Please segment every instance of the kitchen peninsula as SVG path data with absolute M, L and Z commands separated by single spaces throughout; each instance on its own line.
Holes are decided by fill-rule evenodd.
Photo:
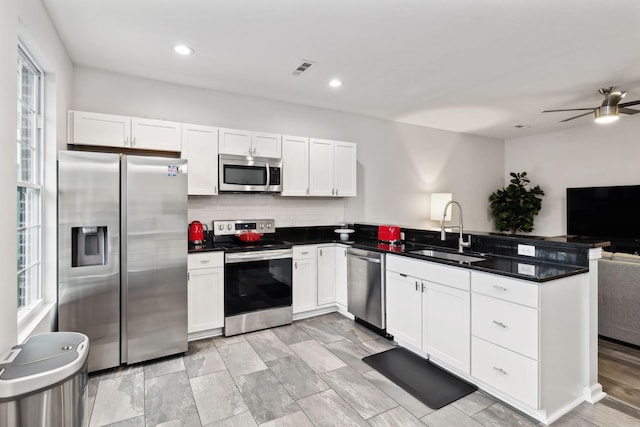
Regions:
M 443 243 L 438 232 L 403 228 L 404 238 L 400 244 L 391 245 L 377 241 L 377 224 L 355 224 L 349 241 L 340 240 L 332 227 L 281 227 L 274 233 L 277 240 L 293 245 L 295 263 L 296 249 L 313 255 L 313 265 L 320 265 L 320 252 L 351 247 L 381 252 L 386 256 L 387 331 L 394 335 L 397 343 L 449 370 L 540 421 L 549 424 L 584 401 L 595 402 L 604 397 L 597 375 L 597 261 L 606 242 L 561 238 L 541 238 L 482 233 L 472 233 L 472 247 L 464 254 L 474 256 L 473 262 L 462 262 L 417 254 L 420 249 L 436 248 L 444 253 L 456 253 L 457 237 L 451 233 Z M 295 302 L 300 283 L 293 279 L 294 320 L 336 310 L 348 316 L 343 288 L 346 284 L 346 256 L 336 256 L 330 265 L 335 271 L 331 292 L 324 288 L 328 281 L 318 279 L 309 292 L 313 301 L 297 311 Z M 224 251 L 211 240 L 208 246 L 193 252 Z M 333 295 L 333 300 L 320 299 L 320 295 Z

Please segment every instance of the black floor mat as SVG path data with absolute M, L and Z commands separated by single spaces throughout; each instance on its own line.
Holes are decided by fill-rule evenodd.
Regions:
M 467 395 L 477 390 L 475 386 L 449 373 L 427 360 L 401 347 L 397 347 L 391 350 L 365 357 L 362 360 L 429 407 L 433 409 L 438 409 Z

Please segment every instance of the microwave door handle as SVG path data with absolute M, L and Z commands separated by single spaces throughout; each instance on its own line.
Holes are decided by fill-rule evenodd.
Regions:
M 265 163 L 266 167 L 266 184 L 267 188 L 271 185 L 270 180 L 270 170 L 269 163 Z

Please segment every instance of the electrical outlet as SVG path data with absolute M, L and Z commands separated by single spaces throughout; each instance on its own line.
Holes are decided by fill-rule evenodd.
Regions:
M 524 275 L 535 276 L 535 266 L 533 265 L 518 263 L 518 273 Z
M 518 255 L 530 256 L 535 257 L 535 246 L 531 245 L 526 245 L 518 244 Z

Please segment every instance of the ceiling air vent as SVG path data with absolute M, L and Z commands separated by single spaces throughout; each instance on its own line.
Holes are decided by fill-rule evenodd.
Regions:
M 303 62 L 294 70 L 292 74 L 298 76 L 302 75 L 304 73 L 310 69 L 314 64 L 314 62 L 310 61 L 303 60 Z

